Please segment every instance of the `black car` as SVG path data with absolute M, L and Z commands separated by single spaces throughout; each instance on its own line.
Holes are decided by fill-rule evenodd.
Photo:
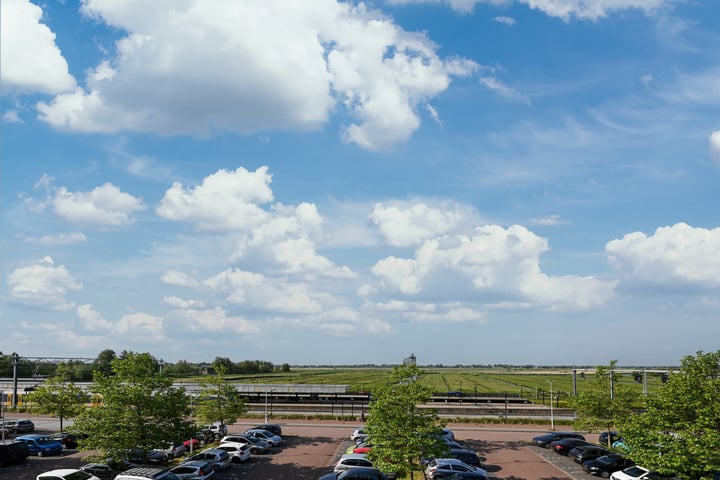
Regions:
M 151 450 L 144 452 L 140 449 L 133 449 L 129 454 L 127 461 L 131 463 L 142 465 L 164 466 L 168 464 L 170 459 L 168 455 L 163 452 L 155 450 Z
M 467 449 L 451 449 L 447 455 L 448 457 L 455 458 L 462 461 L 467 464 L 478 467 L 482 467 L 482 462 L 480 458 L 477 453 L 471 450 Z
M 562 455 L 568 455 L 571 450 L 576 447 L 581 446 L 591 445 L 591 443 L 586 441 L 582 439 L 574 438 L 567 438 L 560 440 L 551 442 L 549 446 L 555 453 Z
M 572 449 L 568 454 L 577 463 L 582 465 L 585 461 L 592 460 L 611 453 L 610 451 L 605 448 L 599 446 L 593 445 L 585 445 L 583 446 L 578 446 Z
M 612 473 L 629 467 L 634 465 L 633 461 L 622 455 L 618 454 L 608 454 L 592 460 L 585 461 L 582 465 L 583 471 L 592 475 L 597 475 L 608 479 Z
M 547 448 L 551 442 L 562 440 L 568 438 L 575 438 L 585 440 L 584 436 L 576 432 L 570 431 L 559 431 L 555 432 L 552 432 L 532 438 L 532 443 L 537 446 Z
M 51 435 L 51 438 L 58 441 L 63 444 L 64 449 L 76 449 L 78 446 L 78 437 L 73 434 L 62 432 Z
M 0 444 L 0 466 L 13 463 L 19 463 L 24 461 L 29 455 L 29 448 L 27 442 L 17 441 L 8 441 Z
M 275 435 L 282 436 L 282 427 L 278 424 L 270 423 L 266 423 L 264 424 L 258 425 L 254 427 L 251 428 L 256 429 L 260 429 L 268 431 L 274 434 Z
M 81 466 L 80 469 L 97 477 L 103 480 L 108 479 L 114 479 L 117 475 L 130 469 L 139 467 L 139 465 L 125 461 L 120 461 L 109 459 L 102 463 L 92 463 Z
M 604 446 L 608 446 L 608 437 L 610 440 L 609 446 L 618 441 L 623 439 L 617 431 L 605 431 L 599 434 L 598 440 L 598 444 L 599 443 Z

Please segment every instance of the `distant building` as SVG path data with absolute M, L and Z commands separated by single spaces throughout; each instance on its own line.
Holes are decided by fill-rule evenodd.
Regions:
M 403 365 L 413 365 L 413 366 L 417 364 L 415 355 L 411 353 L 411 355 L 403 360 Z

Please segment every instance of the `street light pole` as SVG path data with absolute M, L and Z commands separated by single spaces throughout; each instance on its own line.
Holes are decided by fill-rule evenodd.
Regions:
M 553 382 L 549 380 L 545 381 L 550 384 L 550 414 L 551 426 L 551 430 L 554 430 L 554 420 L 553 399 Z

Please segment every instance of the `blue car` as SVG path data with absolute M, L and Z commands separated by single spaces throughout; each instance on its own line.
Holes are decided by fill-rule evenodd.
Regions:
M 61 442 L 53 439 L 49 436 L 43 435 L 22 435 L 24 436 L 19 436 L 14 440 L 25 442 L 28 446 L 29 454 L 34 455 L 41 456 L 58 454 L 63 451 L 63 446 Z

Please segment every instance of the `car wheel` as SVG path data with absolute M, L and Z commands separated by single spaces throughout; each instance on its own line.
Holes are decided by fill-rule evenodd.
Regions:
M 43 455 L 44 455 L 42 451 L 38 451 L 37 454 L 38 457 L 43 457 Z
M 601 477 L 605 478 L 609 478 L 610 476 L 610 472 L 604 471 L 602 471 L 600 475 L 601 475 Z

